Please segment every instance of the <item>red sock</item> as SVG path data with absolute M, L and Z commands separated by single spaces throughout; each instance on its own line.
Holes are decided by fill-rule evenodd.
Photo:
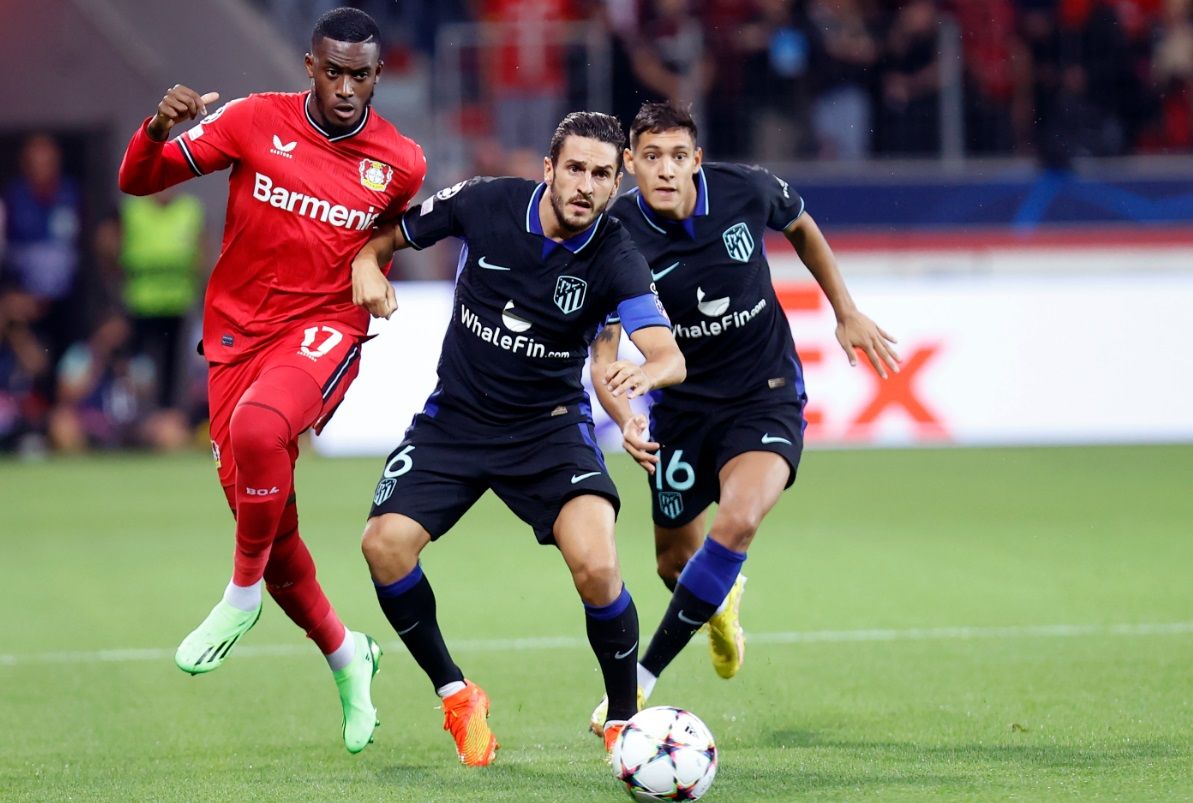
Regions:
M 286 614 L 305 632 L 326 656 L 339 647 L 343 641 L 346 629 L 317 582 L 315 564 L 297 529 L 297 509 L 292 500 L 285 508 L 281 528 L 271 550 L 264 576 L 269 593 Z
M 242 586 L 252 585 L 263 577 L 271 548 L 292 490 L 294 461 L 297 456 L 296 438 L 308 427 L 318 413 L 322 402 L 320 389 L 310 376 L 295 368 L 281 367 L 267 371 L 248 390 L 237 405 L 231 417 L 229 434 L 236 466 L 236 542 L 233 582 Z

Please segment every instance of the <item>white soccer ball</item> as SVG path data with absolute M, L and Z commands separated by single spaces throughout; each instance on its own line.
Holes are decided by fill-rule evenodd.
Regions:
M 640 801 L 675 800 L 697 800 L 709 789 L 715 777 L 718 759 L 714 738 L 705 724 L 694 713 L 674 707 L 658 706 L 642 710 L 629 720 L 613 746 L 611 753 L 614 777 L 623 782 L 630 797 Z

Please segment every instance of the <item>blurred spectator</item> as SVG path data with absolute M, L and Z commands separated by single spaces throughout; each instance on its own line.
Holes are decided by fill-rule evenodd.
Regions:
M 896 12 L 887 35 L 881 82 L 880 135 L 880 149 L 885 155 L 932 155 L 939 152 L 940 144 L 939 101 L 940 73 L 936 8 L 930 0 L 910 0 Z
M 155 379 L 152 365 L 146 358 L 129 358 L 127 349 L 132 328 L 121 313 L 112 312 L 104 316 L 87 340 L 74 343 L 66 350 L 57 367 L 57 400 L 50 416 L 49 431 L 52 445 L 59 451 L 75 453 L 93 448 L 106 449 L 142 446 L 165 450 L 182 448 L 190 441 L 185 419 L 178 411 L 154 411 Z
M 1101 0 L 1067 0 L 1060 6 L 1058 34 L 1058 79 L 1055 93 L 1043 113 L 1039 141 L 1040 157 L 1047 166 L 1067 169 L 1075 157 L 1120 155 L 1125 152 L 1138 122 L 1136 112 L 1142 102 L 1141 88 L 1130 72 L 1129 45 L 1115 11 Z
M 634 75 L 650 95 L 649 99 L 665 99 L 682 106 L 692 106 L 694 116 L 702 117 L 706 92 L 711 85 L 715 69 L 710 52 L 706 49 L 700 21 L 692 9 L 690 0 L 655 0 L 645 8 L 635 33 L 628 44 L 631 64 Z
M 570 0 L 480 0 L 480 19 L 492 26 L 489 30 L 494 39 L 487 40 L 485 76 L 495 99 L 493 106 L 498 139 L 505 148 L 511 150 L 548 139 L 560 117 L 567 83 L 565 24 L 577 17 Z
M 1188 151 L 1193 148 L 1193 0 L 1167 0 L 1152 54 L 1151 78 L 1159 96 L 1158 112 L 1155 120 L 1141 143 L 1147 151 Z
M 860 0 L 811 0 L 808 11 L 813 37 L 813 72 L 816 88 L 812 117 L 820 158 L 852 161 L 864 159 L 870 154 L 873 131 L 871 91 L 880 54 L 880 46 Z
M 721 159 L 738 159 L 750 153 L 751 149 L 758 96 L 764 94 L 753 82 L 755 78 L 745 60 L 751 54 L 768 49 L 769 43 L 745 51 L 743 38 L 745 26 L 760 15 L 756 6 L 770 1 L 744 2 L 737 0 L 702 0 L 698 16 L 703 28 L 702 36 L 710 63 L 716 66 L 710 73 L 705 108 L 705 124 L 700 136 L 704 147 L 713 149 Z M 780 0 L 779 5 L 791 5 L 785 0 Z M 776 87 L 775 94 L 781 94 L 783 89 Z
M 28 294 L 38 303 L 37 329 L 56 358 L 74 335 L 72 299 L 78 273 L 81 217 L 80 191 L 74 180 L 62 175 L 60 148 L 53 138 L 44 134 L 35 134 L 25 141 L 20 158 L 20 176 L 9 185 L 4 194 L 7 248 L 3 284 Z
M 132 353 L 149 357 L 154 367 L 158 387 L 157 406 L 164 409 L 177 407 L 181 403 L 179 362 L 184 353 L 193 351 L 183 340 L 186 318 L 199 301 L 203 275 L 204 210 L 201 201 L 193 195 L 169 189 L 149 197 L 126 196 L 122 202 L 119 216 L 120 236 L 119 262 L 123 275 L 122 301 L 133 327 Z
M 1030 64 L 1032 123 L 1031 142 L 1039 151 L 1044 149 L 1044 134 L 1045 122 L 1051 118 L 1055 101 L 1060 89 L 1062 68 L 1059 21 L 1056 14 L 1056 0 L 1016 0 L 1018 17 L 1017 30 L 1026 50 L 1026 56 Z
M 792 160 L 808 150 L 807 104 L 810 50 L 806 21 L 800 18 L 794 0 L 759 0 L 755 16 L 741 30 L 738 39 L 743 61 L 746 115 L 735 115 L 751 135 L 747 144 L 753 158 L 764 161 Z
M 1016 26 L 1016 10 L 1011 0 L 951 0 L 950 9 L 955 16 L 962 40 L 963 53 L 966 151 L 977 154 L 997 154 L 1026 149 L 1031 140 L 1032 114 L 1031 66 L 1029 54 Z
M 47 352 L 30 325 L 37 311 L 36 301 L 27 294 L 13 291 L 0 292 L 0 452 L 18 450 L 26 454 L 40 452 L 44 447 L 46 400 L 40 391 L 50 366 Z

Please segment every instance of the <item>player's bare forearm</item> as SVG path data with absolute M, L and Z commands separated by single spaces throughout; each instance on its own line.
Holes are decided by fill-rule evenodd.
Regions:
M 784 232 L 801 259 L 821 288 L 832 307 L 837 320 L 836 337 L 852 366 L 857 364 L 856 350 L 861 350 L 880 377 L 887 378 L 888 371 L 898 373 L 900 358 L 892 346 L 898 341 L 858 309 L 847 288 L 829 244 L 811 216 L 805 213 Z
M 388 264 L 394 252 L 395 237 L 400 236 L 400 231 L 393 224 L 379 228 L 353 259 L 351 267 L 351 278 L 353 294 L 353 303 L 365 309 L 374 317 L 388 319 L 397 308 L 395 291 L 382 270 L 382 265 Z
M 617 361 L 622 326 L 618 324 L 606 324 L 596 335 L 590 347 L 590 376 L 599 403 L 621 430 L 633 415 L 628 400 L 622 395 L 614 396 L 607 383 L 606 374 L 610 365 Z
M 659 459 L 657 455 L 659 444 L 647 439 L 648 422 L 645 415 L 635 413 L 630 406 L 629 399 L 650 389 L 651 381 L 643 366 L 617 359 L 622 329 L 618 323 L 605 326 L 599 333 L 590 348 L 592 379 L 599 402 L 621 430 L 624 450 L 649 473 L 653 474 Z
M 395 242 L 395 233 L 396 227 L 391 224 L 377 228 L 373 234 L 352 260 L 352 266 L 354 273 L 359 269 L 374 269 L 379 270 L 391 260 L 396 249 Z
M 649 326 L 636 331 L 630 336 L 633 343 L 642 353 L 646 359 L 640 368 L 651 378 L 651 385 L 646 390 L 661 388 L 681 383 L 686 377 L 686 361 L 676 342 L 671 329 L 661 326 Z
M 806 212 L 783 232 L 795 249 L 799 257 L 823 291 L 839 322 L 858 309 L 847 288 L 844 278 L 839 269 L 829 243 L 811 216 Z

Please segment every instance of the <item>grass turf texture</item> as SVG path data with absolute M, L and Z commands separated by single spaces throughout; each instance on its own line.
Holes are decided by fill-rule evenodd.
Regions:
M 721 771 L 706 800 L 1188 799 L 1193 789 L 1193 622 L 1192 447 L 810 452 L 797 482 L 765 523 L 750 555 L 743 621 L 753 638 L 743 673 L 729 683 L 714 676 L 702 634 L 661 679 L 651 702 L 691 708 L 710 725 L 721 751 Z M 378 612 L 357 541 L 381 460 L 323 460 L 307 454 L 298 467 L 302 532 L 315 556 L 324 586 L 347 623 L 376 635 L 388 649 L 374 692 L 382 721 L 375 744 L 355 758 L 342 749 L 336 691 L 323 660 L 272 603 L 220 672 L 192 679 L 173 667 L 172 650 L 216 600 L 231 570 L 231 524 L 209 462 L 201 458 L 115 457 L 0 466 L 0 799 L 475 800 L 623 800 L 585 724 L 602 684 L 583 635 L 583 614 L 561 561 L 489 494 L 446 539 L 423 553 L 445 631 L 466 674 L 487 688 L 494 706 L 491 722 L 503 745 L 493 768 L 472 771 L 457 764 L 432 691 Z M 623 567 L 647 636 L 667 602 L 654 573 L 646 491 L 638 469 L 619 456 L 611 464 L 625 499 L 618 535 Z M 1185 622 L 1171 632 L 1119 634 L 1108 626 Z M 1037 625 L 1090 626 L 1076 631 L 989 630 Z

